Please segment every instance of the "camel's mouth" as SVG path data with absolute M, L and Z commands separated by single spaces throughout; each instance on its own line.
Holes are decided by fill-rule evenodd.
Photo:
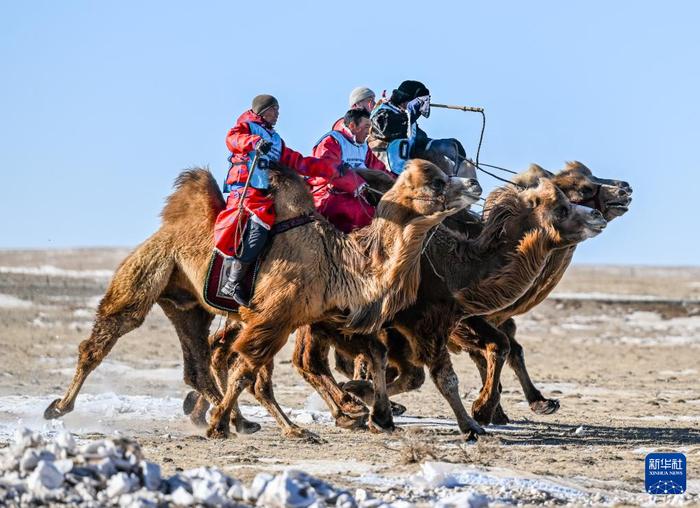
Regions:
M 467 205 L 471 205 L 479 200 L 483 192 L 483 189 L 477 180 L 473 178 L 452 177 L 451 180 L 459 180 L 462 186 L 460 199 L 466 202 Z
M 606 203 L 606 207 L 609 208 L 621 209 L 628 210 L 629 206 L 632 201 L 632 197 L 627 197 L 624 199 L 622 199 L 614 201 L 610 201 Z
M 601 216 L 595 216 L 586 221 L 585 227 L 586 231 L 586 236 L 589 238 L 596 236 L 602 232 L 607 226 L 607 221 Z

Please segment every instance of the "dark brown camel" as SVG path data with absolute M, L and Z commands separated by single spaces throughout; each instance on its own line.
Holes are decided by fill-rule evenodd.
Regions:
M 450 336 L 449 347 L 454 352 L 466 350 L 479 368 L 484 386 L 480 395 L 472 406 L 475 417 L 480 423 L 507 423 L 508 419 L 498 403 L 495 407 L 486 401 L 493 400 L 493 387 L 488 381 L 493 378 L 489 367 L 488 344 L 493 343 L 492 336 L 503 342 L 505 336 L 509 345 L 507 352 L 508 363 L 515 371 L 520 381 L 533 411 L 542 414 L 554 412 L 559 406 L 558 401 L 544 398 L 532 382 L 525 367 L 522 346 L 514 339 L 515 324 L 511 316 L 525 312 L 544 299 L 558 282 L 568 265 L 576 245 L 554 251 L 530 288 L 515 303 L 487 316 L 487 324 L 482 317 L 473 317 L 461 321 Z M 581 163 L 573 162 L 556 176 L 535 165 L 515 179 L 518 184 L 527 187 L 534 185 L 538 178 L 551 178 L 572 202 L 592 207 L 600 211 L 608 221 L 625 213 L 630 202 L 631 187 L 625 182 L 597 178 Z M 423 368 L 407 360 L 405 339 L 395 330 L 388 330 L 389 342 L 390 368 L 390 377 L 400 376 L 390 385 L 392 394 L 415 389 L 424 383 Z M 477 236 L 483 227 L 480 221 L 465 221 L 460 224 L 453 219 L 443 225 L 458 229 L 472 238 Z M 336 352 L 336 366 L 347 375 L 357 377 L 355 365 L 352 358 Z M 442 266 L 447 271 L 456 261 L 448 254 L 438 252 L 431 266 Z M 494 325 L 499 329 L 494 331 Z
M 422 374 L 423 365 L 427 365 L 435 383 L 454 411 L 461 431 L 468 432 L 465 422 L 470 420 L 459 396 L 457 378 L 452 368 L 447 342 L 450 332 L 463 319 L 469 319 L 483 333 L 496 338 L 485 346 L 493 366 L 489 374 L 493 386 L 497 386 L 500 370 L 507 354 L 508 339 L 482 319 L 465 318 L 508 306 L 519 298 L 530 286 L 553 251 L 579 242 L 600 232 L 606 223 L 597 211 L 570 204 L 567 198 L 549 180 L 543 179 L 537 188 L 519 192 L 512 188 L 504 188 L 492 193 L 486 205 L 490 210 L 482 234 L 471 240 L 442 226 L 431 238 L 421 261 L 422 278 L 416 304 L 398 313 L 390 324 L 408 340 L 408 346 L 389 353 Z M 367 383 L 349 382 L 341 389 L 333 378 L 326 360 L 329 346 L 353 358 L 361 350 L 365 337 L 340 337 L 334 327 L 316 323 L 298 336 L 294 358 L 295 366 L 329 404 L 332 413 L 345 424 L 352 417 L 343 410 L 347 390 L 367 400 L 372 398 L 371 389 Z M 402 384 L 409 377 L 401 376 L 387 385 L 389 395 L 402 392 L 415 386 Z M 434 266 L 447 266 L 434 261 L 448 255 L 451 271 L 449 279 L 438 273 Z M 498 403 L 498 390 L 491 390 L 485 402 L 494 406 Z M 383 339 L 390 349 L 395 346 L 384 331 Z

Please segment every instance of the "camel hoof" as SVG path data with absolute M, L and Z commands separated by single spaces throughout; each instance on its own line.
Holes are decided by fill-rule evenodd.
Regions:
M 61 401 L 61 399 L 55 399 L 46 409 L 44 412 L 44 418 L 48 420 L 60 418 L 72 409 L 63 410 L 59 409 L 58 405 Z
M 468 439 L 472 435 L 482 435 L 486 434 L 486 430 L 475 421 L 471 419 L 462 423 L 458 422 L 459 427 L 461 433 L 465 435 Z
M 343 400 L 339 408 L 343 414 L 351 418 L 358 419 L 362 418 L 366 419 L 370 415 L 370 410 L 366 404 L 351 394 L 347 394 L 352 398 Z
M 206 419 L 206 413 L 194 413 L 190 414 L 190 420 L 195 426 L 200 428 L 204 428 L 208 426 L 208 423 Z
M 406 412 L 407 410 L 406 406 L 404 406 L 395 402 L 391 401 L 390 400 L 391 407 L 391 411 L 393 416 L 400 416 Z
M 376 424 L 370 419 L 368 426 L 370 432 L 378 434 L 388 434 L 393 433 L 399 430 L 393 423 L 389 426 L 380 426 Z
M 487 405 L 479 405 L 475 402 L 472 406 L 472 414 L 474 419 L 478 424 L 483 425 L 488 425 L 492 422 L 493 418 L 494 408 Z
M 199 399 L 199 392 L 193 390 L 188 392 L 183 402 L 183 411 L 185 415 L 190 415 L 193 411 Z
M 289 438 L 302 440 L 312 444 L 322 444 L 325 442 L 321 437 L 314 433 L 306 429 L 300 428 L 293 428 L 285 432 L 285 436 Z
M 206 434 L 208 438 L 213 439 L 225 439 L 229 437 L 230 433 L 228 428 L 221 428 L 213 426 L 207 430 Z
M 368 425 L 370 430 L 375 433 L 390 433 L 395 431 L 396 427 L 391 416 L 390 412 L 389 415 L 383 417 L 379 415 L 372 414 L 369 421 Z
M 560 407 L 559 400 L 555 399 L 545 399 L 540 401 L 536 401 L 529 404 L 531 410 L 537 414 L 544 415 L 549 415 L 555 413 Z
M 335 418 L 335 425 L 338 427 L 350 430 L 358 430 L 367 428 L 367 415 L 362 416 L 358 418 L 343 414 L 342 414 Z
M 478 434 L 471 430 L 464 435 L 465 441 L 470 442 L 477 442 L 478 440 Z
M 241 418 L 234 422 L 235 424 L 236 432 L 240 434 L 252 434 L 257 432 L 261 429 L 261 425 L 255 422 L 254 422 Z
M 510 419 L 504 412 L 501 406 L 499 404 L 495 410 L 492 418 L 491 423 L 495 425 L 506 425 L 510 423 Z

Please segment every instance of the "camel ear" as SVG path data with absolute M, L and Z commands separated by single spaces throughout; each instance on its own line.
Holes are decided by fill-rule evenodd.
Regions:
M 540 177 L 550 178 L 554 176 L 554 173 L 551 172 L 545 169 L 541 166 L 537 164 L 533 163 L 529 165 L 528 171 L 539 176 Z
M 575 170 L 580 171 L 585 174 L 590 176 L 592 173 L 589 168 L 579 161 L 573 160 L 575 161 L 567 161 L 564 170 Z
M 549 178 L 554 175 L 537 164 L 533 163 L 529 165 L 528 169 L 514 176 L 511 181 L 517 185 L 527 188 L 533 188 L 537 186 L 540 178 Z

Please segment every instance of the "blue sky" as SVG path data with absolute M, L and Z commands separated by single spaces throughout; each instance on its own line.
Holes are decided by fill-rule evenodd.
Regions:
M 484 106 L 488 120 L 481 160 L 519 170 L 534 161 L 551 170 L 561 168 L 566 160 L 579 159 L 600 176 L 629 180 L 635 190 L 631 211 L 577 251 L 576 263 L 699 264 L 697 173 L 700 168 L 700 36 L 697 27 L 700 9 L 695 2 L 407 2 L 69 2 L 3 2 L 0 6 L 0 248 L 136 245 L 159 227 L 158 213 L 180 169 L 207 164 L 220 180 L 227 170 L 225 132 L 258 92 L 276 94 L 282 106 L 278 130 L 289 146 L 308 154 L 314 142 L 345 111 L 348 92 L 359 84 L 389 91 L 404 79 L 421 79 L 431 90 L 433 101 Z M 478 136 L 479 116 L 460 112 L 436 111 L 420 124 L 433 137 L 459 137 L 473 156 Z M 487 190 L 497 183 L 486 175 L 480 177 Z

